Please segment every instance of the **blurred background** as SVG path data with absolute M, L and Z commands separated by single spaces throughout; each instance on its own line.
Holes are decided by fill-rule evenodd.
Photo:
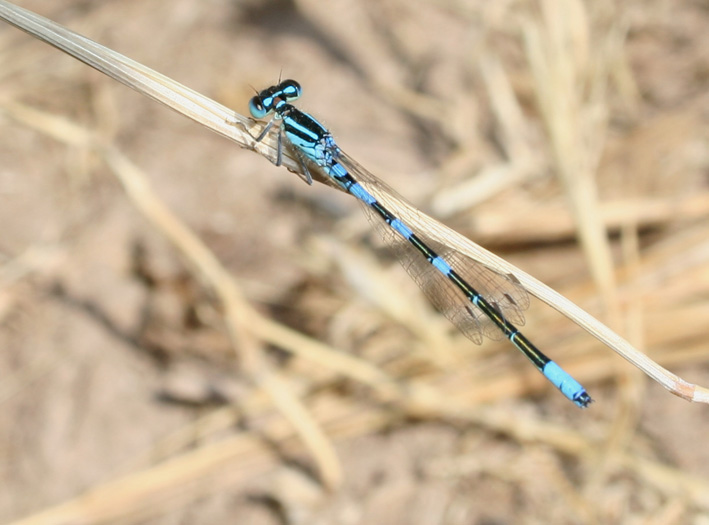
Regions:
M 3 22 L 0 35 L 0 523 L 291 524 L 709 523 L 709 422 L 707 408 L 675 397 L 546 304 L 534 299 L 527 313 L 526 335 L 588 388 L 596 403 L 583 412 L 564 399 L 508 343 L 489 341 L 476 347 L 437 313 L 379 240 L 353 199 L 320 183 L 308 188 L 298 177 L 241 148 Z M 687 381 L 709 386 L 709 146 L 709 3 L 695 0 L 557 1 L 250 0 L 30 0 L 17 3 L 103 44 L 245 115 L 254 91 L 292 77 L 304 87 L 298 106 L 324 122 L 344 150 L 420 208 L 561 292 Z M 244 327 L 265 376 L 245 361 L 239 337 L 230 337 L 222 303 L 160 229 L 142 215 L 88 137 L 115 147 L 146 176 L 160 201 L 188 226 L 230 272 L 246 305 L 272 324 Z M 276 378 L 282 398 L 264 394 L 264 377 Z M 395 392 L 364 379 L 380 375 L 394 381 Z

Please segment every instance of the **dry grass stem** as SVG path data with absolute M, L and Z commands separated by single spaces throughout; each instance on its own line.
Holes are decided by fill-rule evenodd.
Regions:
M 592 267 L 600 269 L 598 274 L 606 298 L 614 297 L 612 303 L 616 304 L 613 273 L 610 268 L 610 256 L 603 226 L 594 217 L 600 217 L 592 176 L 597 149 L 582 149 L 579 142 L 568 144 L 582 118 L 595 115 L 590 132 L 597 132 L 599 108 L 583 111 L 575 97 L 579 74 L 574 69 L 579 57 L 572 54 L 565 56 L 558 53 L 567 50 L 578 53 L 578 49 L 566 45 L 569 36 L 561 29 L 565 26 L 547 5 L 545 21 L 554 40 L 542 44 L 539 30 L 529 25 L 526 32 L 531 62 L 537 78 L 541 104 L 545 114 L 560 173 L 566 175 L 583 238 L 588 240 L 589 253 L 594 253 Z M 7 21 L 38 37 L 148 96 L 165 104 L 246 147 L 274 159 L 275 138 L 262 141 L 270 146 L 264 151 L 265 144 L 255 143 L 251 131 L 257 124 L 153 71 L 48 20 L 0 0 L 0 16 Z M 659 366 L 610 329 L 550 288 L 464 237 L 440 225 L 451 239 L 451 245 L 497 272 L 511 276 L 533 295 L 555 308 L 679 397 L 696 402 L 709 403 L 709 390 L 689 383 Z M 581 5 L 570 1 L 569 12 L 578 25 L 583 25 Z M 561 62 L 548 62 L 544 55 L 544 49 Z M 603 142 L 599 138 L 579 137 L 582 141 Z M 301 171 L 300 166 L 285 163 L 290 170 Z M 603 84 L 604 78 L 593 80 Z M 577 43 L 585 45 L 582 37 Z

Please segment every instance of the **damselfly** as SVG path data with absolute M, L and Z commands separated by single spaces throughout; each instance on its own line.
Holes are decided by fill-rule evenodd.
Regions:
M 313 183 L 309 166 L 319 169 L 342 188 L 362 202 L 369 218 L 389 244 L 393 246 L 403 266 L 438 309 L 472 341 L 480 345 L 484 335 L 494 339 L 505 337 L 531 361 L 539 371 L 569 399 L 581 407 L 586 407 L 592 400 L 583 387 L 527 339 L 514 325 L 524 323 L 523 311 L 530 305 L 527 293 L 513 280 L 486 267 L 462 253 L 446 242 L 446 228 L 431 218 L 417 211 L 393 190 L 349 157 L 338 147 L 329 131 L 310 115 L 301 111 L 289 103 L 302 95 L 301 85 L 292 80 L 286 80 L 259 93 L 248 103 L 251 115 L 259 120 L 273 113 L 273 117 L 255 140 L 260 142 L 276 122 L 280 122 L 276 163 L 280 165 L 284 139 L 301 162 L 307 183 Z

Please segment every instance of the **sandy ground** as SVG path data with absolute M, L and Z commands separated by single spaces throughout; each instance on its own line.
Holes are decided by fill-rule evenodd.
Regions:
M 11 524 L 310 524 L 709 523 L 709 408 L 673 396 L 580 328 L 536 299 L 526 314 L 525 333 L 586 385 L 596 402 L 583 412 L 557 394 L 504 340 L 474 345 L 437 314 L 373 232 L 354 200 L 320 183 L 308 188 L 300 179 L 4 23 L 0 25 L 0 522 Z M 252 91 L 294 77 L 305 87 L 299 106 L 321 118 L 347 152 L 422 209 L 530 273 L 597 316 L 662 365 L 692 383 L 709 387 L 709 146 L 709 4 L 698 0 L 608 2 L 366 1 L 29 0 L 17 3 L 138 61 L 245 115 Z M 161 203 L 195 234 L 227 269 L 243 299 L 234 334 L 219 291 L 126 193 L 94 140 L 113 146 L 140 170 Z M 597 207 L 582 211 L 597 192 Z M 571 195 L 583 183 L 580 202 Z

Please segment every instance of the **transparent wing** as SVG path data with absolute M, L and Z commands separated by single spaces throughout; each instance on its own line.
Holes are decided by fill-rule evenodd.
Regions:
M 356 180 L 386 208 L 403 222 L 423 241 L 450 265 L 470 286 L 491 304 L 512 324 L 524 325 L 524 312 L 529 306 L 530 302 L 527 292 L 511 279 L 490 269 L 450 246 L 445 240 L 451 230 L 439 222 L 417 210 L 394 190 L 373 175 L 341 151 L 337 158 Z M 419 251 L 392 229 L 369 206 L 362 204 L 365 213 L 387 244 L 391 246 L 402 265 L 435 306 L 474 343 L 481 344 L 483 335 L 496 340 L 501 339 L 503 334 L 455 285 L 428 262 Z

